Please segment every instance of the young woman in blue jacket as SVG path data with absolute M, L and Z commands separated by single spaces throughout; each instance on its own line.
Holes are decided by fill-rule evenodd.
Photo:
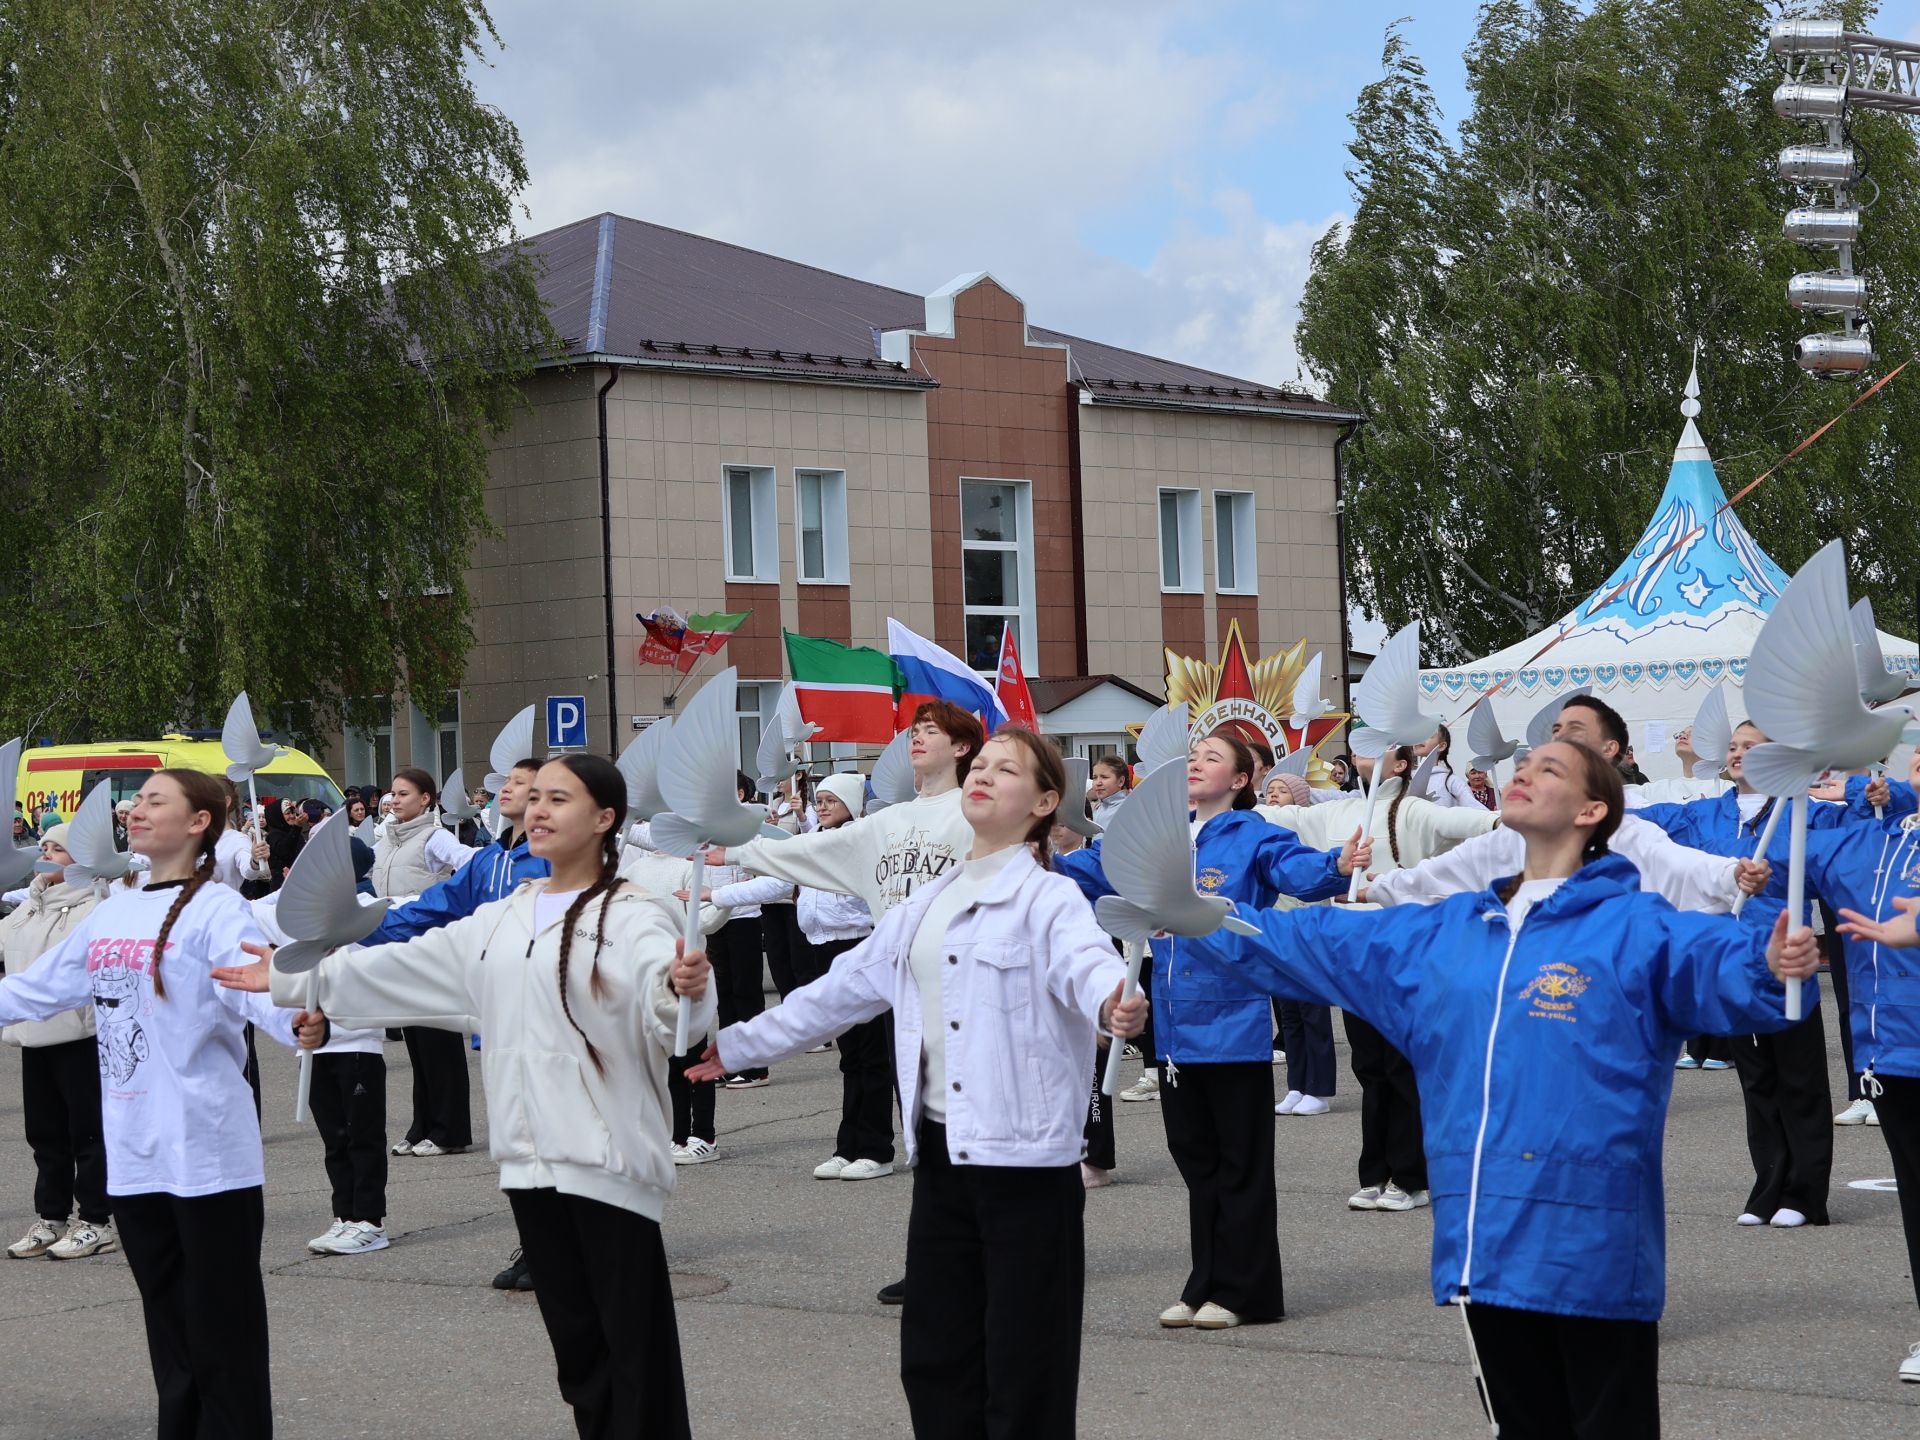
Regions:
M 1228 971 L 1192 964 L 1187 940 L 1157 939 L 1152 942 L 1152 1016 L 1156 1045 L 1166 1070 L 1161 1109 L 1169 1147 L 1189 1194 L 1191 1269 L 1180 1298 L 1159 1316 L 1162 1327 L 1215 1330 L 1285 1318 L 1275 1182 L 1271 1001 L 1263 989 Z M 1317 851 L 1304 846 L 1292 832 L 1255 814 L 1254 759 L 1250 749 L 1230 731 L 1218 731 L 1193 745 L 1188 764 L 1188 796 L 1193 809 L 1197 883 L 1202 890 L 1263 911 L 1283 895 L 1311 901 L 1344 891 L 1353 867 L 1369 864 L 1372 850 L 1353 841 L 1345 851 Z M 1096 844 L 1056 859 L 1056 868 L 1075 879 L 1091 898 L 1109 892 Z
M 1688 1035 L 1773 1032 L 1786 1028 L 1784 976 L 1810 978 L 1818 966 L 1811 931 L 1786 938 L 1784 914 L 1766 932 L 1720 917 L 1682 912 L 1639 888 L 1636 868 L 1606 850 L 1625 803 L 1619 773 L 1593 749 L 1563 740 L 1540 747 L 1523 760 L 1503 797 L 1502 819 L 1527 841 L 1524 871 L 1487 889 L 1432 905 L 1363 913 L 1324 907 L 1242 914 L 1265 934 L 1242 940 L 1225 931 L 1185 946 L 1195 963 L 1276 993 L 1308 996 L 1362 1013 L 1408 1055 L 1418 1076 L 1433 1198 L 1435 1302 L 1464 1305 L 1491 1416 L 1505 1436 L 1615 1437 L 1658 1433 L 1658 1319 L 1664 1303 L 1663 1133 L 1677 1052 Z
M 1072 884 L 1045 869 L 1048 833 L 1067 780 L 1059 752 L 1030 731 L 1008 725 L 981 747 L 960 789 L 973 844 L 969 856 L 886 912 L 872 935 L 836 958 L 828 972 L 756 1018 L 724 1028 L 688 1077 L 699 1080 L 778 1061 L 891 1010 L 894 1022 L 894 1057 L 913 1183 L 900 1352 L 901 1376 L 916 1436 L 1072 1436 L 1075 1430 L 1084 1283 L 1083 1129 L 1098 1029 L 1124 1039 L 1140 1032 L 1147 1008 L 1144 996 L 1121 1000 L 1124 965 Z

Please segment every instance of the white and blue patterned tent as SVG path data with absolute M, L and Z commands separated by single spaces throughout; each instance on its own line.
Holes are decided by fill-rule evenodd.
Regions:
M 1725 505 L 1726 497 L 1694 418 L 1700 413 L 1697 377 L 1690 377 L 1682 410 L 1685 422 L 1664 492 L 1637 544 L 1599 587 L 1556 625 L 1465 667 L 1422 671 L 1422 692 L 1450 721 L 1498 685 L 1492 702 L 1504 734 L 1516 737 L 1551 697 L 1585 685 L 1627 718 L 1642 768 L 1653 778 L 1679 774 L 1669 737 L 1687 725 L 1716 681 L 1729 680 L 1729 712 L 1737 722 L 1743 714 L 1740 692 L 1753 642 L 1788 578 Z M 1920 685 L 1920 663 L 1912 642 L 1881 632 L 1888 667 Z M 1534 658 L 1558 634 L 1559 642 Z

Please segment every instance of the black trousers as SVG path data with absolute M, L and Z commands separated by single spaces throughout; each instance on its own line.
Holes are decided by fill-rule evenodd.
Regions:
M 258 1121 L 263 1115 L 262 1104 L 260 1070 L 255 1040 L 255 1027 L 250 1023 L 244 1027 L 245 1057 L 243 1071 L 250 1087 Z
M 1903 1229 L 1917 1301 L 1920 1301 L 1920 1079 L 1888 1075 L 1875 1075 L 1883 1091 L 1875 1101 L 1880 1121 L 1880 1132 L 1888 1147 L 1898 1188 Z
M 1147 1064 L 1155 1069 L 1157 1075 L 1164 1081 L 1164 1068 L 1160 1063 L 1153 1026 L 1151 994 L 1152 958 L 1150 954 L 1143 963 L 1139 978 L 1140 991 L 1148 1000 L 1146 1020 L 1142 1032 L 1133 1043 L 1138 1047 Z
M 708 952 L 717 989 L 718 1024 L 721 1028 L 757 1017 L 764 1009 L 763 933 L 761 917 L 753 916 L 730 920 L 708 937 Z M 764 1067 L 738 1073 L 758 1078 L 768 1073 Z
M 451 1031 L 408 1025 L 402 1033 L 412 1068 L 412 1119 L 405 1136 L 412 1144 L 428 1138 L 441 1148 L 456 1149 L 472 1146 L 470 1090 L 467 1037 Z
M 890 1012 L 850 1027 L 836 1039 L 842 1083 L 842 1111 L 833 1154 L 847 1160 L 870 1159 L 880 1163 L 892 1163 L 895 1157 L 893 1116 L 895 1075 L 893 1052 L 893 1018 Z M 806 947 L 819 964 L 818 974 L 825 974 L 836 957 L 861 943 L 857 938 Z
M 107 1165 L 102 1126 L 98 1046 L 95 1037 L 88 1036 L 50 1046 L 23 1048 L 21 1064 L 24 1130 L 37 1169 L 33 1201 L 38 1217 L 60 1223 L 76 1212 L 82 1220 L 98 1224 L 108 1220 L 111 1212 L 107 1192 Z
M 859 940 L 830 941 L 817 945 L 807 939 L 796 918 L 792 920 L 793 934 L 790 944 L 790 962 L 795 983 L 792 988 L 802 987 L 825 975 L 835 957 L 857 944 Z M 791 914 L 797 914 L 792 907 L 786 907 Z M 770 965 L 772 949 L 768 946 Z
M 1702 1035 L 1689 1040 L 1684 1049 L 1695 1061 L 1704 1062 L 1710 1060 L 1730 1062 L 1733 1058 L 1731 1037 L 1721 1036 L 1708 1036 Z
M 1329 1006 L 1283 999 L 1277 1002 L 1280 1008 L 1282 1047 L 1286 1052 L 1287 1090 L 1326 1099 L 1337 1094 L 1337 1067 Z
M 1589 1319 L 1474 1304 L 1466 1307 L 1485 1382 L 1482 1400 L 1488 1406 L 1502 1440 L 1657 1440 L 1659 1433 L 1658 1328 L 1655 1322 Z
M 1111 1100 L 1101 1092 L 1108 1051 L 1104 1047 L 1096 1047 L 1089 1111 L 1083 1131 L 1086 1163 L 1099 1169 L 1112 1170 L 1116 1165 L 1116 1137 L 1113 1111 L 1118 1099 Z M 1125 1044 L 1120 1040 L 1113 1040 L 1111 1044 Z
M 524 1256 L 556 1361 L 560 1392 L 572 1410 L 581 1440 L 680 1440 L 691 1435 L 670 1277 L 658 1223 L 636 1213 L 552 1189 L 508 1189 L 507 1194 L 524 1247 Z
M 1343 1012 L 1353 1072 L 1361 1087 L 1361 1147 L 1357 1174 L 1361 1187 L 1380 1187 L 1391 1181 L 1410 1193 L 1428 1188 L 1419 1097 L 1414 1071 L 1407 1059 L 1371 1024 L 1351 1012 Z
M 1828 1224 L 1828 1194 L 1833 1158 L 1832 1106 L 1822 1006 L 1815 1006 L 1802 1022 L 1782 1032 L 1735 1038 L 1732 1055 L 1743 1090 L 1748 1144 L 1756 1179 L 1744 1208 L 1766 1220 L 1782 1207 L 1800 1211 L 1814 1224 Z
M 386 1069 L 383 1056 L 376 1053 L 315 1054 L 312 1063 L 310 1106 L 313 1122 L 323 1141 L 325 1169 L 331 1185 L 334 1217 L 380 1225 L 385 1217 L 388 1156 L 386 1141 Z
M 258 1186 L 189 1198 L 162 1193 L 113 1196 L 112 1205 L 122 1245 L 140 1293 L 158 1404 L 157 1440 L 259 1440 L 272 1434 L 268 1317 L 260 1266 L 264 1213 L 263 1189 Z
M 685 1077 L 687 1068 L 701 1059 L 707 1043 L 703 1036 L 691 1041 L 688 1053 L 670 1058 L 668 1070 L 668 1088 L 672 1107 L 673 1143 L 684 1145 L 691 1138 L 700 1138 L 712 1144 L 716 1139 L 715 1116 L 716 1082 L 692 1082 Z
M 902 1380 L 917 1440 L 1050 1440 L 1075 1434 L 1084 1291 L 1084 1189 L 1076 1166 L 1031 1168 L 954 1164 L 948 1153 L 945 1126 L 922 1120 L 909 1226 L 900 1347 Z
M 1194 1309 L 1211 1300 L 1249 1321 L 1274 1321 L 1284 1317 L 1282 1266 L 1277 1233 L 1272 1066 L 1268 1063 L 1182 1065 L 1161 1090 L 1161 1108 L 1169 1149 L 1188 1191 L 1192 1267 L 1181 1298 Z
M 763 947 L 768 972 L 781 999 L 814 977 L 808 970 L 807 943 L 798 926 L 796 905 L 791 902 L 763 905 L 760 920 Z

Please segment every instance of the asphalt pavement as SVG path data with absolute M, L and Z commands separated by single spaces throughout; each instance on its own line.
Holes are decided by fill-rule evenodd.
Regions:
M 1082 1434 L 1373 1440 L 1483 1436 L 1458 1315 L 1429 1303 L 1429 1214 L 1350 1213 L 1359 1116 L 1342 1046 L 1342 1092 L 1326 1117 L 1276 1119 L 1287 1321 L 1215 1334 L 1159 1331 L 1154 1316 L 1177 1296 L 1186 1270 L 1184 1193 L 1164 1147 L 1158 1103 L 1118 1105 L 1119 1183 L 1087 1197 L 1088 1277 L 1080 1414 Z M 392 1161 L 389 1250 L 359 1257 L 312 1257 L 303 1244 L 331 1221 L 319 1139 L 291 1121 L 293 1059 L 266 1044 L 266 1287 L 271 1315 L 277 1435 L 284 1437 L 565 1437 L 573 1434 L 533 1298 L 488 1287 L 516 1240 L 486 1154 Z M 910 1433 L 897 1377 L 898 1312 L 877 1305 L 873 1293 L 901 1273 L 910 1176 L 855 1183 L 814 1181 L 810 1169 L 828 1155 L 839 1109 L 836 1057 L 824 1053 L 776 1066 L 770 1087 L 719 1096 L 720 1161 L 684 1171 L 665 1224 L 696 1435 L 704 1437 L 894 1437 Z M 1661 1336 L 1665 1428 L 1669 1435 L 1812 1437 L 1920 1435 L 1920 1387 L 1893 1378 L 1920 1326 L 1893 1193 L 1848 1186 L 1891 1174 L 1877 1129 L 1838 1129 L 1831 1227 L 1790 1232 L 1733 1225 L 1750 1182 L 1737 1080 L 1730 1071 L 1679 1073 L 1667 1143 L 1669 1299 Z M 0 1440 L 71 1440 L 151 1434 L 154 1403 L 136 1292 L 122 1255 L 75 1261 L 0 1261 Z M 20 1124 L 19 1051 L 0 1046 L 0 1229 L 10 1241 L 31 1223 L 32 1165 Z M 403 1123 L 409 1079 L 403 1047 L 387 1046 L 391 1132 Z M 485 1131 L 478 1056 L 473 1056 L 477 1131 Z

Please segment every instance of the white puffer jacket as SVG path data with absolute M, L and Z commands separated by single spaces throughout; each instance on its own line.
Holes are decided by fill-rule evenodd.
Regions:
M 26 900 L 0 923 L 0 955 L 9 976 L 20 976 L 42 957 L 58 946 L 100 902 L 91 884 L 44 883 L 52 877 L 40 877 L 30 888 Z M 15 1023 L 0 1030 L 0 1041 L 22 1047 L 39 1048 L 86 1038 L 96 1033 L 94 1006 L 88 1004 L 45 1020 Z

